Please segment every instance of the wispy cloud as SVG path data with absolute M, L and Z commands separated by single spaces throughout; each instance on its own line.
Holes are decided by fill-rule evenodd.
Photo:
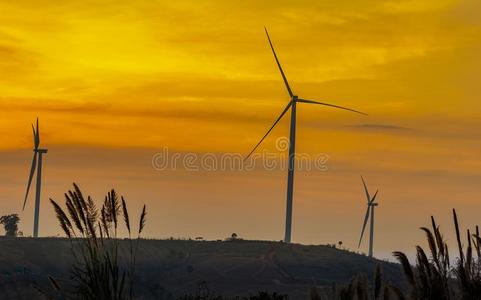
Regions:
M 347 127 L 361 130 L 380 131 L 412 131 L 413 129 L 405 127 L 393 125 L 385 124 L 360 124 L 356 125 L 348 125 Z

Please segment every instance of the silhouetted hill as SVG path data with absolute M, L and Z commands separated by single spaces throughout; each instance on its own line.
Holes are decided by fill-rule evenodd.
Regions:
M 346 283 L 355 273 L 364 273 L 371 279 L 376 263 L 382 263 L 385 278 L 398 285 L 402 285 L 402 275 L 398 265 L 369 258 L 365 256 L 327 246 L 312 246 L 262 241 L 195 241 L 173 240 L 140 240 L 137 262 L 138 287 L 135 292 L 143 299 L 166 299 L 196 291 L 200 283 L 204 282 L 214 293 L 228 296 L 253 294 L 260 290 L 289 294 L 290 299 L 307 299 L 311 286 L 331 286 L 333 282 Z M 68 286 L 69 271 L 73 261 L 69 241 L 61 238 L 42 238 L 37 240 L 29 238 L 7 239 L 3 237 L 0 241 L 0 295 L 7 299 L 31 298 L 36 292 L 32 285 L 48 292 L 53 290 L 47 276 L 53 276 L 63 288 Z

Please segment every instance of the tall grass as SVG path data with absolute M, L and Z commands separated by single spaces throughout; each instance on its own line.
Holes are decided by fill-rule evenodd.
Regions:
M 345 286 L 340 287 L 334 286 L 331 293 L 326 297 L 322 297 L 318 289 L 311 289 L 311 299 L 337 299 L 341 300 L 356 299 L 360 300 L 375 299 L 393 299 L 432 300 L 481 300 L 481 238 L 479 229 L 477 225 L 473 234 L 468 228 L 464 235 L 461 231 L 457 214 L 453 208 L 453 220 L 456 237 L 457 258 L 451 260 L 448 246 L 434 217 L 431 217 L 431 228 L 421 227 L 426 236 L 428 247 L 427 251 L 420 246 L 416 246 L 416 255 L 415 266 L 411 265 L 406 255 L 400 251 L 392 253 L 400 263 L 410 288 L 406 296 L 401 290 L 383 281 L 379 265 L 376 270 L 373 282 L 373 287 L 370 287 L 364 275 L 357 275 Z
M 359 274 L 353 277 L 349 283 L 343 286 L 333 285 L 331 291 L 324 293 L 317 288 L 312 288 L 310 294 L 310 299 L 313 300 L 354 300 L 352 299 L 361 300 L 368 300 L 372 299 L 377 300 L 388 300 L 395 299 L 404 300 L 405 298 L 401 290 L 383 279 L 381 265 L 377 264 L 375 271 L 372 286 L 369 285 L 367 278 L 364 274 Z
M 455 260 L 454 266 L 451 266 L 448 246 L 443 237 L 438 226 L 435 221 L 434 217 L 431 217 L 431 229 L 425 228 L 421 228 L 426 234 L 426 238 L 428 242 L 429 252 L 426 252 L 421 246 L 416 246 L 416 266 L 411 266 L 406 255 L 401 252 L 394 252 L 393 254 L 401 264 L 406 278 L 411 288 L 409 295 L 411 299 L 417 300 L 424 299 L 448 300 L 455 299 L 468 300 L 481 299 L 481 238 L 479 233 L 479 229 L 476 225 L 475 234 L 472 234 L 470 230 L 466 230 L 466 245 L 463 244 L 463 240 L 456 211 L 453 208 L 453 219 L 456 235 L 458 256 Z
M 133 232 L 125 199 L 119 197 L 113 189 L 106 195 L 100 210 L 90 196 L 85 199 L 78 186 L 74 183 L 74 188 L 65 194 L 65 210 L 55 201 L 50 199 L 61 227 L 71 243 L 71 249 L 76 261 L 72 272 L 75 289 L 69 292 L 69 298 L 111 300 L 134 299 L 135 265 L 140 238 L 146 222 L 146 209 L 144 205 L 138 221 L 138 230 Z M 128 240 L 129 248 L 127 257 L 119 255 L 121 243 L 117 235 L 122 218 L 129 236 Z M 137 238 L 132 239 L 134 233 Z

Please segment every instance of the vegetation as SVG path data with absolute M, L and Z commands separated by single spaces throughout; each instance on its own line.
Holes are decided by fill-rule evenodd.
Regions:
M 120 201 L 117 194 L 113 189 L 108 193 L 99 211 L 91 197 L 85 199 L 77 185 L 74 183 L 74 189 L 65 194 L 65 202 L 66 210 L 62 209 L 54 200 L 50 199 L 61 227 L 71 242 L 71 249 L 76 261 L 72 275 L 75 287 L 73 291 L 66 292 L 62 291 L 62 287 L 51 277 L 52 286 L 60 293 L 65 294 L 70 298 L 85 299 L 114 300 L 134 299 L 134 279 L 136 258 L 140 237 L 146 222 L 146 209 L 145 204 L 140 216 L 136 240 L 131 239 L 132 229 L 126 202 L 122 196 Z M 116 238 L 121 216 L 129 235 L 128 261 L 123 261 L 119 251 L 120 241 Z
M 420 229 L 425 232 L 429 249 L 429 253 L 420 246 L 416 246 L 416 265 L 412 267 L 405 253 L 399 252 L 392 253 L 402 265 L 405 277 L 410 286 L 410 290 L 406 295 L 399 289 L 383 281 L 379 264 L 376 270 L 373 286 L 371 289 L 364 275 L 356 275 L 347 286 L 339 288 L 334 285 L 328 297 L 322 297 L 320 290 L 313 288 L 311 292 L 311 299 L 337 299 L 341 300 L 356 299 L 360 300 L 375 299 L 386 299 L 437 300 L 472 300 L 481 299 L 481 238 L 478 225 L 473 235 L 470 230 L 466 230 L 466 246 L 464 246 L 456 212 L 453 208 L 453 217 L 457 241 L 457 249 L 459 256 L 454 261 L 454 266 L 451 266 L 448 246 L 434 218 L 431 216 L 431 229 L 424 227 Z
M 324 293 L 320 290 L 312 287 L 310 295 L 311 300 L 320 300 L 324 299 L 337 300 L 350 300 L 354 299 L 361 300 L 366 300 L 370 299 L 379 300 L 399 299 L 401 300 L 405 299 L 401 290 L 384 280 L 382 274 L 381 267 L 378 263 L 375 270 L 372 289 L 370 287 L 368 281 L 365 275 L 359 274 L 353 277 L 353 278 L 347 285 L 338 287 L 336 284 L 333 284 L 332 290 L 328 292 L 326 296 L 323 296 Z
M 477 299 L 481 299 L 481 239 L 478 226 L 476 227 L 475 234 L 471 234 L 469 228 L 466 232 L 467 247 L 464 247 L 461 234 L 457 214 L 453 208 L 453 215 L 459 256 L 455 261 L 454 266 L 451 266 L 448 246 L 443 237 L 438 226 L 435 221 L 434 217 L 431 217 L 431 230 L 424 227 L 420 229 L 425 232 L 429 247 L 429 258 L 424 249 L 418 245 L 416 248 L 416 264 L 414 269 L 410 264 L 405 254 L 401 252 L 394 252 L 394 256 L 398 259 L 402 266 L 406 278 L 410 285 L 411 289 L 409 295 L 412 300 L 425 299 L 435 299 L 439 300 L 450 299 L 459 299 L 464 300 Z
M 9 215 L 5 215 L 0 217 L 0 222 L 4 227 L 5 232 L 5 236 L 10 237 L 16 237 L 18 232 L 18 224 L 20 220 L 20 219 L 17 214 L 11 214 Z
M 252 295 L 248 297 L 234 297 L 232 298 L 215 295 L 212 290 L 210 290 L 205 281 L 200 283 L 196 292 L 192 294 L 187 295 L 177 298 L 179 300 L 287 300 L 289 296 L 281 294 L 265 292 L 259 292 L 255 295 Z

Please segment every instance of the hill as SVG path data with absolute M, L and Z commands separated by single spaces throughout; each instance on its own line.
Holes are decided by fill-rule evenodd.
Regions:
M 314 285 L 328 287 L 334 283 L 346 283 L 355 273 L 364 273 L 371 279 L 376 264 L 381 262 L 385 278 L 398 285 L 403 286 L 402 277 L 399 265 L 371 259 L 365 256 L 327 246 L 313 246 L 262 241 L 201 241 L 179 240 L 141 240 L 137 261 L 138 288 L 136 293 L 143 299 L 168 299 L 195 292 L 201 283 L 217 295 L 234 296 L 255 294 L 259 291 L 267 291 L 288 294 L 290 299 L 308 299 L 309 289 Z M 52 276 L 61 286 L 68 285 L 68 280 L 73 261 L 69 240 L 60 238 L 44 238 L 36 239 L 26 238 L 8 239 L 3 237 L 0 241 L 0 294 L 5 299 L 32 299 L 32 295 L 39 295 L 36 287 L 43 291 L 53 291 L 47 276 Z

